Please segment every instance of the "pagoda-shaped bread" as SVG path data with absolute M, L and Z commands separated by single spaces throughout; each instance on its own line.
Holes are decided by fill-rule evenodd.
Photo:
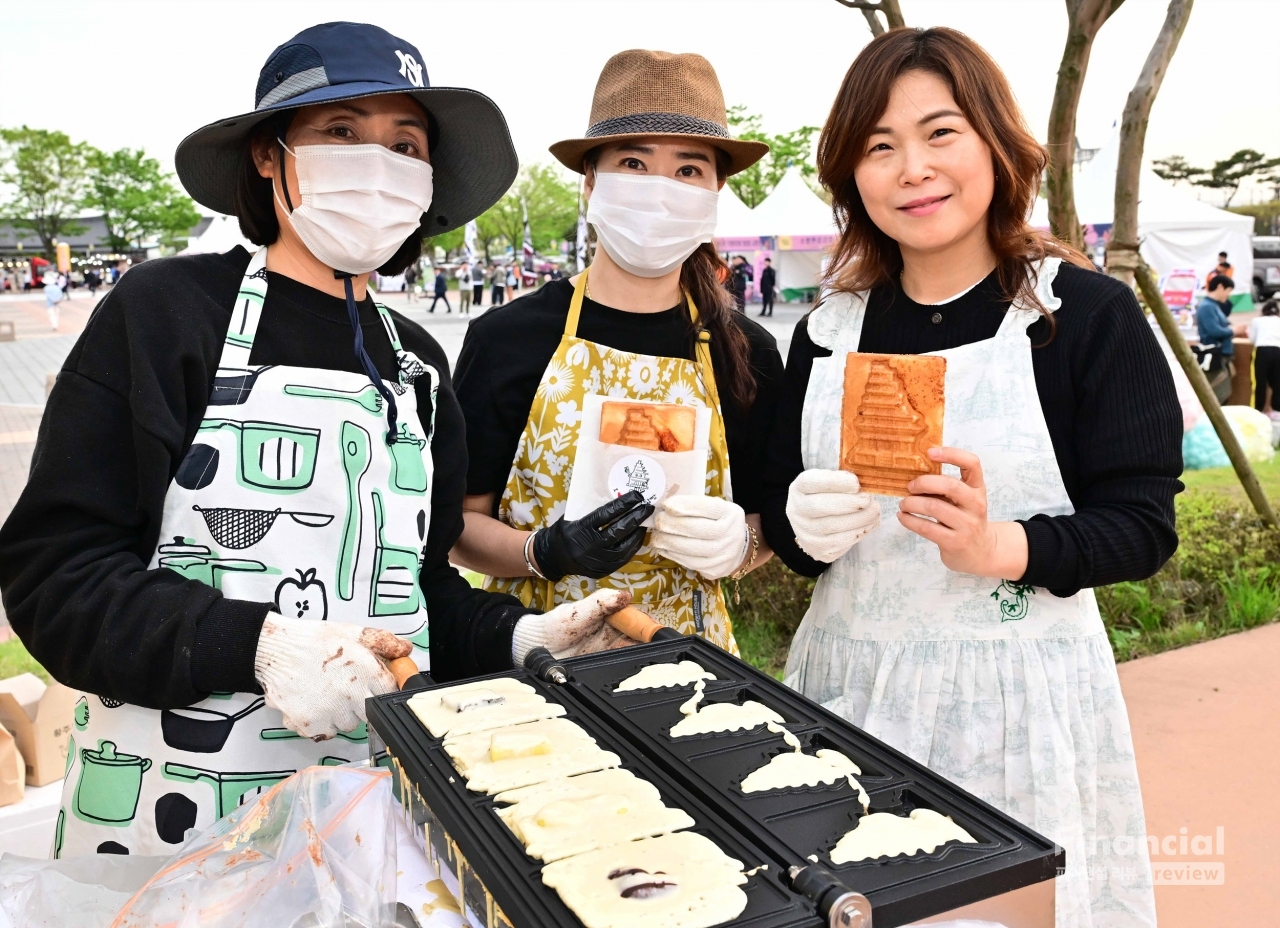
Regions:
M 929 448 L 941 446 L 944 409 L 945 358 L 928 356 L 851 353 L 846 359 L 842 416 L 841 468 L 856 474 L 865 492 L 896 496 L 909 496 L 906 486 L 916 476 L 941 473 L 941 465 L 932 461 L 926 453 Z
M 650 414 L 642 406 L 632 406 L 626 410 L 626 417 L 623 423 L 619 444 L 644 450 L 656 451 L 660 448 L 659 434 L 652 421 Z

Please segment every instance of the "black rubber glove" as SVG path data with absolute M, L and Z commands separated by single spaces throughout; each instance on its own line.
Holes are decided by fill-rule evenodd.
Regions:
M 653 514 L 655 506 L 644 501 L 640 492 L 633 490 L 601 506 L 580 519 L 572 521 L 562 518 L 534 535 L 532 546 L 537 565 L 549 580 L 558 580 L 568 575 L 579 575 L 599 579 L 627 564 L 642 545 L 646 530 L 641 524 Z

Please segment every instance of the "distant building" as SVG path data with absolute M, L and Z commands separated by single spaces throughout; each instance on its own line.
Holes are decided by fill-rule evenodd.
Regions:
M 92 216 L 76 217 L 75 222 L 83 231 L 60 237 L 59 241 L 66 241 L 70 246 L 74 263 L 82 263 L 86 257 L 93 257 L 95 263 L 129 259 L 136 263 L 147 258 L 147 249 L 132 250 L 124 253 L 115 253 L 108 244 L 103 215 Z M 39 237 L 32 231 L 15 229 L 7 223 L 0 222 L 0 264 L 11 265 L 16 260 L 20 261 L 42 253 L 43 247 Z M 191 230 L 190 236 L 194 238 L 202 234 L 213 220 L 212 217 L 203 217 L 198 225 Z

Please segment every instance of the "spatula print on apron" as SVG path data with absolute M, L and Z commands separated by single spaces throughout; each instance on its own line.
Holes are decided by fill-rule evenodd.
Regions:
M 413 639 L 419 666 L 429 667 L 427 617 L 418 577 L 430 513 L 432 420 L 420 421 L 413 380 L 429 377 L 434 416 L 436 372 L 402 347 L 388 310 L 377 310 L 397 358 L 398 440 L 388 446 L 383 401 L 364 374 L 248 363 L 267 287 L 264 249 L 253 257 L 241 284 L 206 413 L 167 493 L 159 544 L 150 564 L 213 587 L 234 599 L 273 603 L 285 617 L 376 626 Z M 281 715 L 254 693 L 217 693 L 185 709 L 152 710 L 86 694 L 77 705 L 55 845 L 57 856 L 98 852 L 169 855 L 191 828 L 203 829 L 253 795 L 306 766 L 360 759 L 367 754 L 365 726 L 318 744 L 285 729 Z

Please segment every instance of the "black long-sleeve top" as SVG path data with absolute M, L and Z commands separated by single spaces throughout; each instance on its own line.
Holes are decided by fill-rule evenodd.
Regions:
M 1152 576 L 1177 549 L 1173 500 L 1182 487 L 1181 414 L 1169 368 L 1131 290 L 1110 277 L 1064 263 L 1052 286 L 1060 300 L 1051 341 L 1049 321 L 1042 319 L 1029 327 L 1037 392 L 1062 478 L 1076 513 L 1062 516 L 1037 515 L 1021 521 L 1028 539 L 1028 567 L 1021 581 L 1067 597 L 1082 589 Z M 874 289 L 869 298 L 858 350 L 877 353 L 920 354 L 953 348 L 994 337 L 1008 308 L 993 274 L 960 298 L 941 305 L 916 304 L 895 283 Z M 768 542 L 791 569 L 808 576 L 818 576 L 827 566 L 800 551 L 785 512 L 788 486 L 803 469 L 800 439 L 803 402 L 814 358 L 831 356 L 831 351 L 814 345 L 807 334 L 807 316 L 798 323 L 792 341 L 770 449 L 762 523 Z
M 167 488 L 204 414 L 237 290 L 250 257 L 243 248 L 223 254 L 157 259 L 130 270 L 97 308 L 61 370 L 42 419 L 27 486 L 0 532 L 0 583 L 10 623 L 31 652 L 60 683 L 154 709 L 187 706 L 214 691 L 259 692 L 253 669 L 258 636 L 271 604 L 236 600 L 165 568 L 146 569 L 157 543 Z M 439 373 L 433 459 L 432 511 L 420 579 L 429 614 L 432 674 L 443 681 L 510 667 L 512 628 L 527 611 L 516 599 L 473 590 L 448 563 L 448 552 L 461 533 L 467 462 L 464 424 L 444 353 L 423 328 L 393 313 L 403 346 Z M 359 372 L 345 301 L 277 274 L 268 273 L 268 293 L 249 362 Z M 397 360 L 370 297 L 358 307 L 366 348 L 383 378 L 395 377 Z M 416 392 L 421 418 L 430 422 L 432 396 L 426 387 Z

